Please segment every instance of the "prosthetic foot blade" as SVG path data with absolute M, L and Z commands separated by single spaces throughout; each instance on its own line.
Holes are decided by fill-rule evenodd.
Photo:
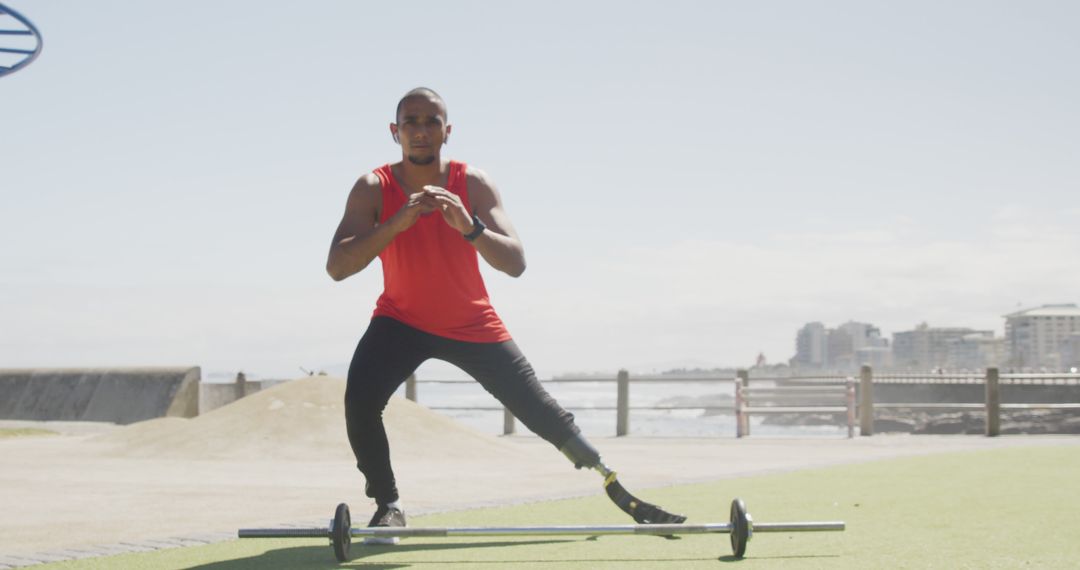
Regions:
M 639 524 L 680 524 L 686 521 L 687 517 L 667 512 L 658 506 L 641 500 L 630 494 L 617 480 L 615 472 L 611 472 L 606 478 L 604 484 L 605 490 L 610 499 L 622 510 L 628 514 Z

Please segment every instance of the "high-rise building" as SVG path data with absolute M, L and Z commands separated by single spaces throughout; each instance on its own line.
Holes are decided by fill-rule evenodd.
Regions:
M 1005 315 L 1006 342 L 1009 353 L 1009 365 L 1021 369 L 1049 368 L 1056 370 L 1064 367 L 1063 352 L 1068 349 L 1072 334 L 1080 331 L 1080 308 L 1075 304 L 1050 304 Z
M 849 321 L 836 328 L 846 332 L 851 338 L 852 346 L 852 350 L 856 352 L 864 348 L 872 347 L 877 348 L 888 347 L 889 344 L 887 339 L 881 337 L 880 329 L 868 323 L 862 323 L 853 321 Z
M 949 342 L 960 339 L 966 335 L 980 332 L 970 328 L 954 327 L 931 327 L 925 322 L 917 326 L 914 330 L 894 333 L 893 338 L 893 356 L 894 366 L 907 369 L 927 371 L 940 368 L 949 368 L 948 351 Z
M 885 370 L 893 368 L 893 354 L 891 348 L 887 346 L 866 346 L 855 351 L 855 365 L 859 366 L 868 365 L 877 370 Z
M 855 354 L 854 341 L 852 336 L 848 331 L 843 328 L 827 330 L 825 367 L 830 370 L 834 370 L 839 371 L 852 369 L 855 364 Z
M 796 354 L 792 359 L 792 366 L 806 368 L 820 368 L 824 366 L 826 359 L 826 328 L 821 322 L 812 322 L 805 325 L 798 331 L 796 339 Z
M 836 371 L 849 371 L 862 364 L 884 367 L 892 360 L 888 341 L 880 336 L 880 329 L 870 324 L 849 321 L 834 329 L 827 329 L 821 322 L 813 322 L 805 325 L 798 331 L 796 339 L 796 354 L 791 360 L 792 366 L 808 369 L 824 369 Z
M 1004 338 L 995 337 L 993 331 L 978 331 L 946 341 L 946 367 L 952 370 L 980 370 L 991 367 L 1000 367 L 1006 360 L 1006 352 Z
M 1080 367 L 1080 332 L 1073 332 L 1067 338 L 1062 345 L 1062 368 L 1067 371 L 1076 372 Z

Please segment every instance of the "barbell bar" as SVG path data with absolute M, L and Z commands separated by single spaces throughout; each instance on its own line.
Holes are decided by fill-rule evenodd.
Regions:
M 337 559 L 342 562 L 348 561 L 352 538 L 359 537 L 389 538 L 442 537 L 546 536 L 651 535 L 667 536 L 697 534 L 729 534 L 733 555 L 741 559 L 745 554 L 747 543 L 755 533 L 780 533 L 838 531 L 846 530 L 844 521 L 831 521 L 755 523 L 741 498 L 731 502 L 729 523 L 684 524 L 584 525 L 488 527 L 351 527 L 351 516 L 346 503 L 339 504 L 328 528 L 262 528 L 242 529 L 238 531 L 238 538 L 329 538 Z

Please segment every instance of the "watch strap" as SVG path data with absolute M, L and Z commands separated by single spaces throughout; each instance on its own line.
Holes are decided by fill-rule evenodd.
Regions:
M 480 236 L 486 228 L 486 226 L 475 213 L 472 216 L 472 221 L 474 225 L 474 230 L 467 234 L 463 234 L 464 239 L 471 242 Z

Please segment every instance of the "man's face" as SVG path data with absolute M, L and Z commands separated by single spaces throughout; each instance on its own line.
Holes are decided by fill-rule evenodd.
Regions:
M 452 128 L 447 124 L 445 110 L 439 101 L 422 96 L 415 96 L 407 99 L 402 104 L 397 123 L 391 125 L 391 132 L 402 147 L 404 156 L 413 164 L 422 165 L 432 164 L 438 157 L 441 148 Z

